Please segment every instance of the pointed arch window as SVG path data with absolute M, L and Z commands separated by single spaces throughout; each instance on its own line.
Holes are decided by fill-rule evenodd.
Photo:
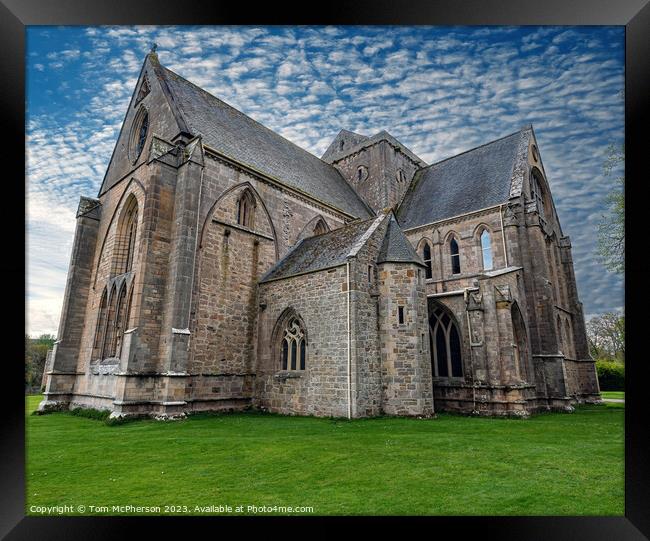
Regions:
M 431 312 L 429 319 L 429 330 L 431 358 L 433 369 L 434 377 L 463 377 L 462 358 L 462 350 L 459 329 L 454 319 L 443 309 L 438 306 Z
M 454 237 L 452 237 L 449 244 L 450 252 L 451 264 L 452 274 L 460 274 L 461 271 L 459 247 L 458 243 Z
M 107 358 L 113 355 L 112 346 L 114 340 L 115 322 L 117 297 L 118 297 L 115 285 L 114 284 L 109 295 L 108 308 L 108 312 L 106 320 L 106 330 L 103 339 L 101 358 Z
M 314 226 L 314 230 L 313 234 L 316 235 L 320 235 L 326 233 L 328 230 L 327 226 L 323 219 L 319 219 L 315 227 Z
M 531 199 L 536 202 L 536 204 L 539 214 L 543 218 L 545 218 L 545 212 L 544 193 L 542 189 L 542 180 L 541 175 L 537 169 L 533 169 L 531 175 L 530 189 L 531 191 Z
M 482 256 L 483 270 L 493 270 L 493 263 L 491 243 L 491 238 L 489 233 L 487 229 L 484 229 L 480 236 L 481 250 Z
M 108 357 L 118 357 L 120 354 L 123 336 L 125 330 L 126 308 L 126 284 L 124 283 L 121 288 L 117 299 L 115 313 L 114 327 Z
M 136 242 L 138 215 L 138 206 L 136 198 L 130 194 L 120 217 L 114 255 L 113 274 L 117 275 L 132 271 L 134 263 Z
M 281 369 L 287 371 L 301 371 L 305 370 L 306 362 L 306 336 L 302 324 L 296 316 L 289 318 L 283 330 L 282 336 L 281 353 Z
M 131 131 L 129 137 L 129 143 L 128 147 L 129 155 L 133 162 L 135 163 L 140 156 L 144 148 L 149 126 L 149 115 L 147 110 L 142 104 L 136 113 L 131 127 Z
M 249 189 L 246 189 L 239 198 L 237 210 L 237 223 L 245 227 L 253 229 L 254 224 L 254 216 L 256 204 L 255 198 Z
M 426 267 L 425 270 L 425 275 L 426 279 L 432 279 L 432 263 L 431 248 L 427 241 L 426 243 L 425 241 L 423 249 L 423 259 Z
M 368 179 L 369 174 L 367 166 L 361 165 L 357 168 L 357 181 L 361 181 L 366 180 L 367 177 Z
M 105 288 L 101 298 L 96 328 L 95 338 L 93 346 L 93 358 L 99 358 L 102 353 L 102 347 L 104 335 L 106 331 L 107 315 L 107 291 Z

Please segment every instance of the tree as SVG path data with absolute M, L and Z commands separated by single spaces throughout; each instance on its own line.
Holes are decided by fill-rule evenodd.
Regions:
M 605 267 L 612 272 L 619 273 L 624 273 L 625 238 L 624 233 L 624 175 L 615 179 L 616 188 L 606 197 L 604 202 L 608 210 L 608 215 L 603 215 L 598 227 L 598 253 Z M 624 164 L 624 145 L 618 150 L 613 144 L 609 149 L 609 155 L 604 167 L 605 176 L 611 176 L 614 169 Z
M 587 335 L 591 356 L 596 359 L 615 360 L 624 364 L 625 358 L 625 316 L 614 312 L 609 312 L 598 316 L 592 317 L 586 324 Z
M 25 384 L 30 387 L 40 387 L 44 369 L 48 350 L 52 348 L 55 340 L 54 336 L 48 334 L 44 334 L 34 339 L 25 334 Z

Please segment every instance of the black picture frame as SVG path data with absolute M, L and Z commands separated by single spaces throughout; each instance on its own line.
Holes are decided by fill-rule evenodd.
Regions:
M 4 348 L 3 431 L 0 447 L 0 468 L 3 489 L 0 493 L 0 534 L 8 539 L 112 539 L 133 533 L 135 528 L 145 527 L 147 537 L 201 535 L 194 527 L 207 527 L 210 536 L 226 535 L 222 528 L 234 528 L 234 535 L 251 534 L 250 527 L 265 533 L 278 526 L 284 534 L 297 528 L 306 536 L 317 520 L 320 535 L 352 526 L 381 531 L 397 525 L 401 534 L 436 536 L 543 540 L 638 540 L 650 538 L 650 434 L 646 398 L 650 362 L 643 355 L 643 331 L 647 329 L 646 282 L 650 269 L 643 252 L 648 239 L 643 218 L 648 202 L 648 175 L 642 147 L 649 122 L 647 101 L 650 94 L 650 7 L 647 0 L 419 0 L 361 0 L 314 5 L 266 3 L 255 6 L 248 3 L 158 0 L 0 0 L 0 105 L 4 163 L 13 167 L 4 169 L 3 214 L 19 213 L 24 194 L 25 94 L 25 27 L 29 25 L 167 24 L 291 24 L 572 25 L 624 25 L 626 29 L 625 121 L 626 167 L 626 233 L 628 249 L 626 256 L 627 362 L 625 428 L 625 517 L 333 517 L 329 518 L 293 517 L 254 518 L 232 517 L 42 517 L 25 517 L 25 451 L 23 375 L 18 347 Z M 26 278 L 24 260 L 19 254 L 25 247 L 24 229 L 10 227 L 15 221 L 6 218 L 3 238 L 8 249 L 0 264 L 0 275 L 5 286 L 5 310 L 12 310 L 3 327 L 4 344 L 18 344 L 19 330 L 15 307 L 24 305 L 25 296 L 16 285 Z

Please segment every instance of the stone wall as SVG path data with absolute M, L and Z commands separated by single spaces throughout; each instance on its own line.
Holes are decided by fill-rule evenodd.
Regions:
M 380 140 L 374 144 L 365 147 L 333 163 L 343 176 L 355 189 L 366 202 L 377 212 L 388 207 L 392 208 L 399 204 L 418 167 L 412 159 L 386 140 Z M 403 174 L 399 174 L 400 169 Z
M 257 406 L 277 413 L 342 417 L 348 416 L 348 381 L 347 278 L 346 265 L 334 268 L 260 284 L 259 298 L 262 308 L 259 314 L 255 400 Z M 304 323 L 307 342 L 305 370 L 292 372 L 281 370 L 281 329 L 275 327 L 288 308 L 298 315 Z
M 427 416 L 433 414 L 432 378 L 428 342 L 427 306 L 424 285 L 423 271 L 418 265 L 407 263 L 384 263 L 379 266 L 378 288 L 380 293 L 379 302 L 380 336 L 382 368 L 382 411 L 390 415 Z M 403 315 L 403 323 L 400 323 L 400 311 Z

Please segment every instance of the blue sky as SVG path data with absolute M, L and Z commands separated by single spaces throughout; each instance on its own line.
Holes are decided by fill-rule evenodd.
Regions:
M 604 209 L 603 198 L 615 187 L 614 180 L 622 171 L 605 177 L 603 167 L 610 145 L 622 145 L 624 138 L 624 27 L 349 27 L 207 27 L 104 26 L 98 27 L 27 27 L 26 73 L 27 77 L 27 331 L 32 335 L 57 331 L 75 225 L 75 213 L 80 195 L 96 197 L 146 52 L 156 42 L 161 63 L 319 157 L 341 128 L 369 135 L 385 128 L 429 164 L 515 131 L 532 122 L 564 233 L 571 236 L 578 287 L 586 316 L 624 308 L 623 277 L 609 273 L 597 262 L 595 229 Z

